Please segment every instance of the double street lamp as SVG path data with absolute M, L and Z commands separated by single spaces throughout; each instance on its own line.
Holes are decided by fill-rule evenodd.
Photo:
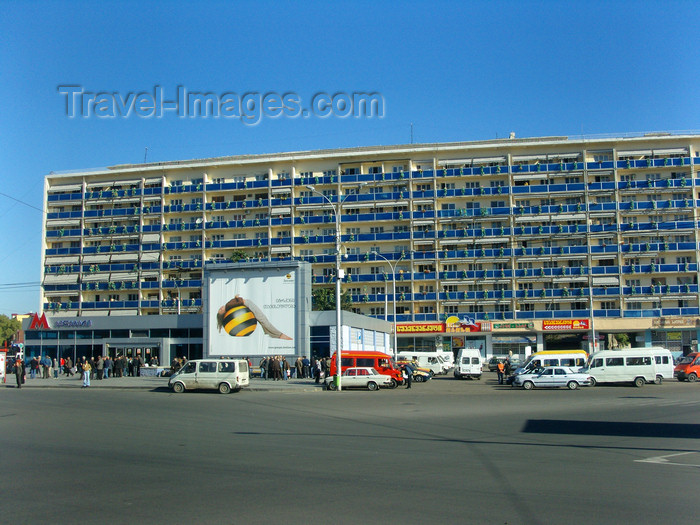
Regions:
M 340 265 L 341 259 L 341 208 L 342 204 L 349 194 L 342 198 L 338 197 L 336 205 L 325 194 L 320 192 L 313 185 L 307 185 L 306 188 L 312 192 L 324 198 L 331 208 L 333 212 L 335 221 L 336 255 L 335 267 L 336 271 L 335 293 L 336 307 L 336 382 L 338 391 L 342 390 L 341 378 L 342 372 L 341 345 L 342 345 L 341 332 L 341 280 L 342 278 Z
M 376 251 L 372 251 L 371 253 L 377 257 L 379 257 L 384 260 L 388 263 L 390 267 L 392 272 L 393 294 L 393 317 L 394 347 L 394 353 L 393 357 L 396 359 L 398 351 L 397 340 L 397 324 L 396 301 L 396 264 L 402 260 L 404 255 L 402 254 L 400 258 L 396 262 L 392 264 L 390 260 Z

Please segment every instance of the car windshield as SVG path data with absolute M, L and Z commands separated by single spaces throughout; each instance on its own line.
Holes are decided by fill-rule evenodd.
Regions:
M 680 359 L 679 364 L 690 364 L 693 360 L 695 356 L 686 356 Z

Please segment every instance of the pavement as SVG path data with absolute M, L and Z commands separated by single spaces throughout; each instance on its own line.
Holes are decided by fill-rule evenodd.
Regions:
M 112 378 L 100 380 L 92 379 L 90 388 L 101 389 L 167 389 L 169 377 L 144 376 L 142 377 L 130 377 Z M 251 377 L 249 386 L 244 388 L 254 391 L 323 391 L 323 383 L 316 384 L 313 380 L 305 379 L 295 379 L 275 381 Z M 25 383 L 21 387 L 30 389 L 43 388 L 82 388 L 82 381 L 78 375 L 67 377 L 63 374 L 57 378 L 43 379 L 39 378 L 31 379 L 28 374 Z M 15 376 L 7 374 L 4 384 L 0 383 L 0 388 L 16 388 Z

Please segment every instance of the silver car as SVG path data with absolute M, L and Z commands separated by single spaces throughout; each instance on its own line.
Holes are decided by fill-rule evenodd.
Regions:
M 542 388 L 567 387 L 572 390 L 579 388 L 579 386 L 587 386 L 591 384 L 591 379 L 590 375 L 568 367 L 548 367 L 546 368 L 539 368 L 534 371 L 522 373 L 514 376 L 512 385 L 521 387 L 527 390 L 537 387 Z

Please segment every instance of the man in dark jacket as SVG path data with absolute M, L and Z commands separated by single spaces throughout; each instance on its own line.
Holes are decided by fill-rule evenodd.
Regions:
M 22 383 L 24 382 L 25 368 L 23 360 L 18 356 L 15 361 L 14 369 L 15 377 L 16 375 L 17 388 L 21 388 Z

